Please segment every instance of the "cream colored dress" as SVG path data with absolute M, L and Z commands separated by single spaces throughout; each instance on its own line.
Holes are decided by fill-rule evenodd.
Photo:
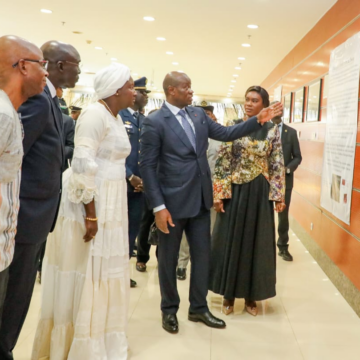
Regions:
M 63 192 L 57 224 L 54 231 L 48 238 L 42 277 L 42 297 L 41 316 L 38 326 L 32 354 L 32 360 L 85 360 L 121 360 L 127 358 L 127 346 L 126 333 L 129 297 L 129 267 L 127 197 L 127 190 L 125 176 L 125 160 L 131 148 L 125 128 L 120 117 L 115 118 L 98 102 L 87 108 L 78 120 L 75 134 L 75 149 L 71 167 L 63 174 Z M 96 210 L 98 221 L 98 232 L 94 240 L 85 244 L 83 237 L 86 232 L 84 221 L 85 212 L 83 203 L 88 203 L 95 197 Z

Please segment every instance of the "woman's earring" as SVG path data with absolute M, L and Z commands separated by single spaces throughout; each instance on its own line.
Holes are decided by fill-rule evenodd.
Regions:
M 117 96 L 120 94 L 116 93 L 116 97 Z

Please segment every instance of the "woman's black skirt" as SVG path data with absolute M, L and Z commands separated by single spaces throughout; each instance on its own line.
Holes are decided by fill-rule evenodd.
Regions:
M 232 199 L 224 200 L 224 207 L 225 213 L 218 213 L 212 236 L 212 242 L 209 285 L 209 289 L 216 293 L 223 295 L 226 299 L 243 298 L 250 300 L 262 300 L 276 296 L 275 286 L 276 282 L 276 251 L 273 201 L 269 201 L 269 184 L 263 175 L 259 176 L 250 182 L 242 185 L 232 184 Z

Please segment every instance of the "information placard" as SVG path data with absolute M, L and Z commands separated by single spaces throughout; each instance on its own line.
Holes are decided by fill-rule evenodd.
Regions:
M 330 212 L 348 225 L 350 224 L 350 217 L 355 151 L 356 145 L 358 110 L 359 81 L 360 65 L 360 32 L 338 47 L 331 53 L 329 74 L 328 105 L 328 109 L 324 151 L 321 192 L 321 206 Z

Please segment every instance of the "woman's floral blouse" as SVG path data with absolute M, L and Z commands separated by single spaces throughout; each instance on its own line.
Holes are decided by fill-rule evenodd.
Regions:
M 285 171 L 283 155 L 279 128 L 275 125 L 270 127 L 264 140 L 259 140 L 249 136 L 241 138 L 232 142 L 224 143 L 221 145 L 218 157 L 216 162 L 213 180 L 214 200 L 231 198 L 231 184 L 243 184 L 251 181 L 261 174 L 266 178 L 270 185 L 270 189 L 269 200 L 278 201 L 284 201 L 285 191 Z M 232 120 L 228 122 L 227 126 L 235 125 L 237 121 Z M 263 126 L 271 126 L 272 124 Z

